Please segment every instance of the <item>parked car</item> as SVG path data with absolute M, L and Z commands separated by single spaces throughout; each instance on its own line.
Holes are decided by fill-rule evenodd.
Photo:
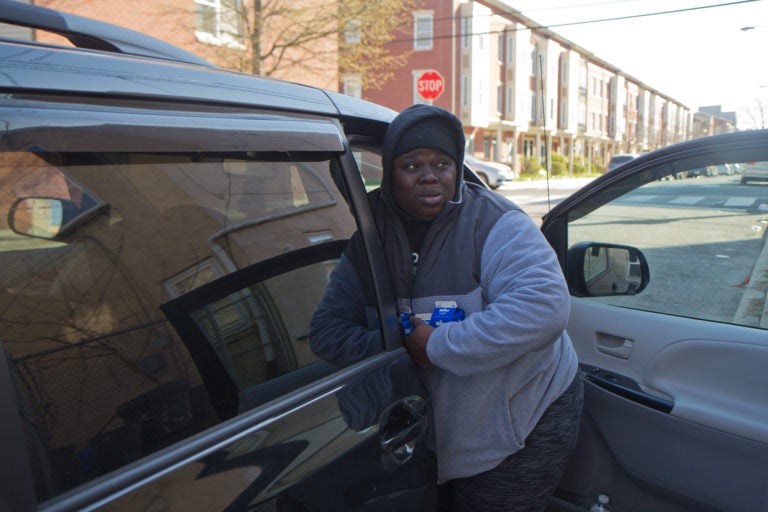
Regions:
M 609 161 L 608 165 L 606 168 L 606 173 L 614 170 L 620 166 L 632 160 L 638 156 L 637 154 L 618 154 L 612 156 Z
M 768 181 L 768 162 L 746 162 L 741 166 L 742 172 L 741 178 L 740 180 L 741 184 L 746 184 L 750 182 L 763 182 Z
M 515 179 L 516 175 L 510 166 L 500 163 L 482 160 L 470 155 L 465 155 L 465 163 L 492 189 L 496 189 L 502 185 L 505 181 L 511 181 Z
M 0 43 L 0 118 L 4 127 L 0 143 L 0 441 L 0 511 L 140 510 L 419 511 L 435 509 L 435 459 L 428 447 L 430 398 L 403 348 L 387 263 L 365 194 L 380 181 L 380 142 L 394 111 L 329 91 L 224 70 L 142 35 L 31 5 L 0 0 L 0 21 L 51 29 L 87 49 L 4 39 Z M 580 359 L 585 386 L 585 407 L 579 443 L 549 511 L 579 511 L 605 493 L 616 510 L 766 510 L 765 491 L 768 478 L 768 337 L 766 333 L 763 203 L 725 205 L 730 183 L 706 189 L 717 201 L 702 200 L 702 179 L 674 185 L 660 178 L 691 168 L 743 162 L 768 163 L 768 131 L 750 131 L 693 140 L 633 159 L 619 177 L 604 175 L 562 202 L 546 216 L 541 229 L 558 255 L 573 296 L 569 332 Z M 381 351 L 351 367 L 339 368 L 317 358 L 308 347 L 309 321 L 345 244 L 356 230 L 364 241 L 380 318 Z M 481 183 L 468 166 L 464 179 Z
M 734 164 L 722 164 L 717 166 L 717 171 L 718 175 L 725 175 L 730 176 L 734 174 L 735 174 L 734 168 Z

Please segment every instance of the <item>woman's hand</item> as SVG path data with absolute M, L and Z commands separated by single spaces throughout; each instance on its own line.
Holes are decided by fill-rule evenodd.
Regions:
M 413 327 L 412 333 L 405 337 L 405 347 L 413 362 L 418 366 L 422 368 L 428 368 L 432 365 L 427 355 L 426 349 L 429 338 L 434 328 L 416 316 L 412 316 L 410 320 Z

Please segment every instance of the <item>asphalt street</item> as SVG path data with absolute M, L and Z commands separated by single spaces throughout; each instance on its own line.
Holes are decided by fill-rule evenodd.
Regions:
M 594 178 L 566 178 L 560 179 L 521 181 L 508 182 L 495 190 L 518 204 L 537 224 L 541 225 L 541 219 L 549 210 L 579 189 L 591 182 Z M 734 322 L 745 325 L 753 325 L 756 320 L 747 318 L 754 315 L 755 304 L 762 304 L 763 315 L 757 319 L 757 324 L 763 328 L 768 328 L 768 315 L 764 314 L 768 310 L 765 306 L 768 300 L 768 244 L 763 243 L 751 274 L 752 280 L 745 288 L 734 317 Z M 687 184 L 685 180 L 672 190 L 690 196 L 690 201 L 703 199 L 700 195 L 685 191 Z M 747 188 L 737 186 L 736 191 L 746 194 L 762 194 L 764 189 L 756 187 Z M 695 257 L 696 247 L 686 249 Z M 682 203 L 684 198 L 680 197 L 673 201 Z M 722 188 L 722 185 L 718 185 L 712 180 L 715 187 Z M 733 202 L 740 198 L 735 197 L 728 200 Z M 701 185 L 700 181 L 695 184 Z

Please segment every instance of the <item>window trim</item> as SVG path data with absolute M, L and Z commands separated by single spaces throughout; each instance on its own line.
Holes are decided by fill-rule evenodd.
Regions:
M 211 345 L 190 314 L 211 303 L 241 291 L 246 287 L 276 276 L 319 262 L 339 258 L 349 240 L 342 239 L 309 246 L 261 261 L 203 285 L 181 296 L 161 304 L 160 308 L 183 342 L 188 348 L 209 393 L 215 397 L 212 402 L 220 419 L 232 418 L 240 412 L 240 394 L 251 390 L 239 390 Z M 277 378 L 268 386 L 256 385 L 261 392 L 259 400 L 252 400 L 251 407 L 278 397 L 331 372 L 336 368 L 325 362 L 321 365 L 311 364 Z
M 433 49 L 434 43 L 434 11 L 415 11 L 413 14 L 413 51 L 428 51 Z
M 230 0 L 235 6 L 228 6 L 224 0 L 194 0 L 196 17 L 198 5 L 207 7 L 213 11 L 213 32 L 202 30 L 195 19 L 195 37 L 200 42 L 215 45 L 227 46 L 240 49 L 246 49 L 242 41 L 245 36 L 241 21 L 239 18 L 240 14 L 238 10 L 243 8 L 242 0 Z M 232 34 L 224 28 L 227 24 L 225 20 L 226 16 L 236 16 L 236 26 Z
M 318 152 L 341 153 L 344 149 L 340 128 L 330 119 L 306 119 L 267 115 L 236 116 L 216 115 L 195 112 L 128 109 L 121 111 L 114 109 L 97 110 L 59 109 L 52 111 L 46 109 L 22 108 L 0 108 L 0 113 L 6 121 L 6 130 L 9 135 L 19 132 L 19 136 L 4 137 L 0 142 L 0 151 L 29 151 L 25 141 L 33 139 L 48 152 L 71 151 L 74 146 L 78 152 L 93 152 L 97 153 L 159 151 L 172 148 L 178 153 L 180 141 L 184 142 L 183 148 L 190 151 L 221 152 L 254 151 L 285 152 L 307 152 L 310 148 Z M 119 132 L 119 137 L 108 135 Z
M 358 19 L 350 19 L 345 22 L 345 28 L 344 32 L 345 38 L 345 43 L 352 45 L 356 44 L 360 44 L 362 40 L 362 22 Z

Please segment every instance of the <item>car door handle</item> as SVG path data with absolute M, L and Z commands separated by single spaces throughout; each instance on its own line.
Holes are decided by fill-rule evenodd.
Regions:
M 415 441 L 426 432 L 428 425 L 426 401 L 422 398 L 417 396 L 409 396 L 393 404 L 384 411 L 380 418 L 379 427 L 381 434 L 379 445 L 382 454 L 396 454 L 396 452 L 411 452 Z
M 394 449 L 402 447 L 408 443 L 418 438 L 422 431 L 422 425 L 419 423 L 413 423 L 402 430 L 392 433 L 385 433 L 380 442 L 380 448 L 383 453 L 391 453 Z
M 602 353 L 624 359 L 629 359 L 634 345 L 634 341 L 625 337 L 617 336 L 605 333 L 597 333 L 597 350 Z

